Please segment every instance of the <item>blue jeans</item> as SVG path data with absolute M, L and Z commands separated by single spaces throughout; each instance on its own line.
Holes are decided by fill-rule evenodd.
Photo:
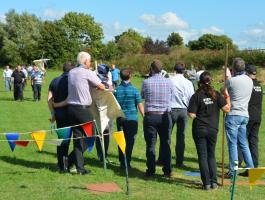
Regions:
M 254 167 L 253 162 L 249 148 L 247 141 L 246 130 L 246 126 L 248 122 L 248 117 L 239 116 L 233 115 L 227 115 L 225 119 L 225 123 L 226 133 L 228 144 L 229 154 L 230 166 L 229 164 L 230 169 L 230 173 L 234 171 L 234 162 L 239 160 L 238 159 L 238 155 L 237 144 L 238 144 L 240 149 L 242 152 L 244 159 L 247 168 L 252 168 Z
M 5 80 L 5 85 L 6 91 L 11 91 L 11 84 L 12 86 L 11 78 L 6 77 Z

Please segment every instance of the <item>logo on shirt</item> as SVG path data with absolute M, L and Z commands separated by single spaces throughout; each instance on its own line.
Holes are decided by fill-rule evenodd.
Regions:
M 252 88 L 256 91 L 254 92 L 261 92 L 262 90 L 261 91 L 261 86 L 255 86 Z
M 211 98 L 204 98 L 203 101 L 205 105 L 213 104 L 213 102 Z

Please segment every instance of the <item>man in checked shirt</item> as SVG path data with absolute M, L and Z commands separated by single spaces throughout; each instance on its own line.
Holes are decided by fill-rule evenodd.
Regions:
M 164 161 L 163 172 L 166 177 L 171 177 L 171 149 L 170 149 L 172 121 L 170 116 L 171 108 L 170 104 L 172 96 L 172 85 L 169 79 L 163 77 L 160 73 L 163 67 L 162 63 L 158 60 L 154 60 L 151 64 L 150 69 L 150 77 L 143 82 L 142 89 L 142 97 L 145 101 L 145 113 L 143 125 L 144 127 L 144 135 L 146 143 L 147 168 L 146 172 L 146 176 L 149 177 L 153 176 L 155 173 L 156 162 L 155 161 L 155 146 L 157 138 L 157 134 L 159 135 L 161 144 L 161 148 L 163 152 L 164 157 Z

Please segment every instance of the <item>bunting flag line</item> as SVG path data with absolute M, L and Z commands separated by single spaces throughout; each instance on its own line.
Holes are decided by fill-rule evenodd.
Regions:
M 6 140 L 7 138 L 10 147 L 12 151 L 13 152 L 15 148 L 16 144 L 15 141 L 19 139 L 19 133 L 7 133 L 6 136 Z
M 88 137 L 84 139 L 86 140 L 85 141 L 88 146 L 87 150 L 89 154 L 92 150 L 95 142 L 95 137 Z
M 118 132 L 113 132 L 113 136 L 119 147 L 123 153 L 124 154 L 125 154 L 126 144 L 125 140 L 124 133 L 123 131 L 116 131 Z
M 31 137 L 34 139 L 37 146 L 40 152 L 41 151 L 42 151 L 43 146 L 46 135 L 46 132 L 44 131 L 35 131 L 37 132 L 32 132 Z
M 17 140 L 19 141 L 15 141 L 15 144 L 22 147 L 27 147 L 29 143 L 29 141 L 23 140 Z
M 256 181 L 262 177 L 262 176 L 265 172 L 265 168 L 252 168 L 248 170 L 249 176 L 249 182 L 250 188 L 252 191 L 252 186 L 255 185 Z
M 58 136 L 59 139 L 63 139 L 61 143 L 68 144 L 70 140 L 71 136 L 71 129 L 70 127 L 66 127 L 66 128 L 56 130 L 56 132 Z M 59 145 L 57 144 L 56 144 L 57 146 Z
M 89 122 L 84 124 L 83 123 L 82 127 L 88 138 L 89 137 L 93 137 L 93 122 Z

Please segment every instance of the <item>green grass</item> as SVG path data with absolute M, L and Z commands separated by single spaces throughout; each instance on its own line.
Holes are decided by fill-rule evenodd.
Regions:
M 205 192 L 200 189 L 200 177 L 189 177 L 184 175 L 185 170 L 180 170 L 173 167 L 174 178 L 169 179 L 163 178 L 161 167 L 157 167 L 157 174 L 154 178 L 148 179 L 144 178 L 145 167 L 145 142 L 142 135 L 142 118 L 139 116 L 139 126 L 137 138 L 133 153 L 132 166 L 135 168 L 129 172 L 129 178 L 131 189 L 131 193 L 130 197 L 126 196 L 124 192 L 118 193 L 96 195 L 91 193 L 85 189 L 86 185 L 90 183 L 115 182 L 125 191 L 126 189 L 124 172 L 119 170 L 119 164 L 117 156 L 117 147 L 112 137 L 109 152 L 109 159 L 115 163 L 108 165 L 107 174 L 104 174 L 103 165 L 96 159 L 96 149 L 94 148 L 91 154 L 85 153 L 85 168 L 92 170 L 91 174 L 85 176 L 81 176 L 68 174 L 58 174 L 56 164 L 56 147 L 46 143 L 41 153 L 37 151 L 35 144 L 31 143 L 27 148 L 16 147 L 15 151 L 12 153 L 7 142 L 1 142 L 0 159 L 0 199 L 18 199 L 22 200 L 41 199 L 46 200 L 51 199 L 55 200 L 62 199 L 68 200 L 75 199 L 142 199 L 230 199 L 229 185 L 215 191 Z M 14 102 L 12 93 L 4 91 L 3 82 L 0 86 L 0 132 L 25 132 L 37 130 L 48 129 L 50 125 L 48 120 L 49 114 L 46 101 L 48 86 L 52 78 L 53 78 L 61 73 L 49 71 L 42 89 L 42 98 L 41 102 L 32 102 L 32 90 L 28 84 L 24 95 L 26 99 L 24 102 Z M 188 167 L 188 171 L 198 171 L 197 156 L 195 146 L 191 136 L 191 121 L 189 121 L 189 126 L 186 133 L 186 140 L 185 163 Z M 255 186 L 251 192 L 248 186 L 236 186 L 235 200 L 265 199 L 265 193 L 264 186 Z M 265 149 L 264 141 L 265 139 L 264 132 L 265 126 L 262 124 L 260 131 L 260 165 L 264 167 L 265 163 L 264 153 Z M 216 153 L 218 164 L 221 160 L 221 129 L 220 129 Z M 172 136 L 172 164 L 175 164 L 174 150 L 175 144 L 175 129 Z M 141 87 L 142 79 L 136 77 L 132 82 L 139 88 Z M 226 165 L 228 162 L 227 145 L 225 145 L 225 152 Z M 20 137 L 26 139 L 30 139 L 30 135 L 24 135 Z M 56 136 L 49 133 L 47 138 L 56 138 Z M 5 137 L 1 134 L 0 139 L 5 141 Z M 240 180 L 248 180 L 245 178 L 240 178 Z M 220 166 L 217 172 L 221 172 Z

